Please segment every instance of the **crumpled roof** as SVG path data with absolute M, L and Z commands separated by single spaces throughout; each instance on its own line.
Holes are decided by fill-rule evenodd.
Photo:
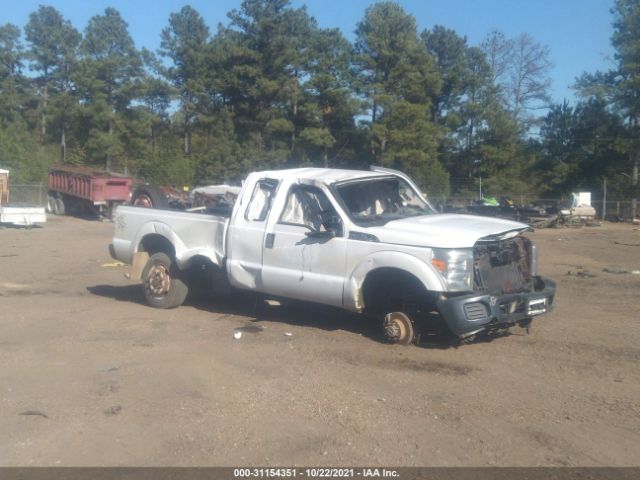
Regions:
M 267 176 L 276 179 L 282 179 L 290 177 L 307 180 L 313 180 L 324 183 L 329 184 L 350 180 L 355 180 L 363 178 L 380 177 L 389 177 L 388 173 L 379 172 L 367 170 L 359 170 L 320 168 L 297 168 L 295 169 L 289 169 L 268 171 L 254 172 L 254 173 Z

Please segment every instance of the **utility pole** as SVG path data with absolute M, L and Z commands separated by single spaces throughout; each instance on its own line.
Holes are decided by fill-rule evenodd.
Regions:
M 473 165 L 474 165 L 479 178 L 479 201 L 482 201 L 483 196 L 482 195 L 482 175 L 481 164 L 482 160 L 480 159 L 474 159 L 473 161 Z
M 633 188 L 632 193 L 633 197 L 632 198 L 631 212 L 632 220 L 637 218 L 637 195 L 639 158 L 640 155 L 637 148 L 632 153 L 633 157 L 632 185 Z
M 606 206 L 607 186 L 607 179 L 608 178 L 604 177 L 603 184 L 603 200 L 602 213 L 601 217 L 603 221 L 605 220 L 606 210 Z
M 630 150 L 630 159 L 633 165 L 632 176 L 632 193 L 631 216 L 633 222 L 637 217 L 638 177 L 638 164 L 640 160 L 640 144 L 637 140 L 632 142 Z M 640 123 L 640 113 L 636 108 L 635 115 L 631 115 L 631 132 L 637 132 L 637 128 Z

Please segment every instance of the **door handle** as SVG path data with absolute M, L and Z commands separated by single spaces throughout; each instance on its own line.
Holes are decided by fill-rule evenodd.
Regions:
M 269 248 L 269 249 L 273 248 L 275 239 L 275 233 L 269 233 L 266 235 L 265 244 L 265 248 Z

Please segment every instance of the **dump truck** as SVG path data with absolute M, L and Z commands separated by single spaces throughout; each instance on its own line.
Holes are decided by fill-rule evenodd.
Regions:
M 59 165 L 50 167 L 48 177 L 48 199 L 47 210 L 55 215 L 90 213 L 97 214 L 103 217 L 111 218 L 116 206 L 129 202 L 131 198 L 132 186 L 132 179 L 127 176 L 86 167 L 66 166 Z
M 555 294 L 555 282 L 538 274 L 537 247 L 523 233 L 530 229 L 526 224 L 497 218 L 437 213 L 409 176 L 394 170 L 375 167 L 370 171 L 306 168 L 251 173 L 245 180 L 235 202 L 224 211 L 195 213 L 124 206 L 116 208 L 114 236 L 109 248 L 113 258 L 132 266 L 128 277 L 141 283 L 144 297 L 151 307 L 170 308 L 183 304 L 190 286 L 206 284 L 211 290 L 227 291 L 231 288 L 256 292 L 269 297 L 293 299 L 329 305 L 364 314 L 363 318 L 376 318 L 389 342 L 409 344 L 415 341 L 419 319 L 433 315 L 453 335 L 466 340 L 481 332 L 494 332 L 516 325 L 528 328 L 533 317 L 544 314 L 552 308 Z

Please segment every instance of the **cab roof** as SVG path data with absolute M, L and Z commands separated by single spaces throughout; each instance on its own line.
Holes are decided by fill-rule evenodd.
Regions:
M 333 169 L 323 168 L 297 168 L 291 169 L 254 172 L 253 175 L 281 180 L 291 177 L 303 180 L 310 180 L 327 184 L 331 184 L 351 180 L 355 180 L 367 178 L 385 177 L 389 177 L 388 173 L 365 170 Z

